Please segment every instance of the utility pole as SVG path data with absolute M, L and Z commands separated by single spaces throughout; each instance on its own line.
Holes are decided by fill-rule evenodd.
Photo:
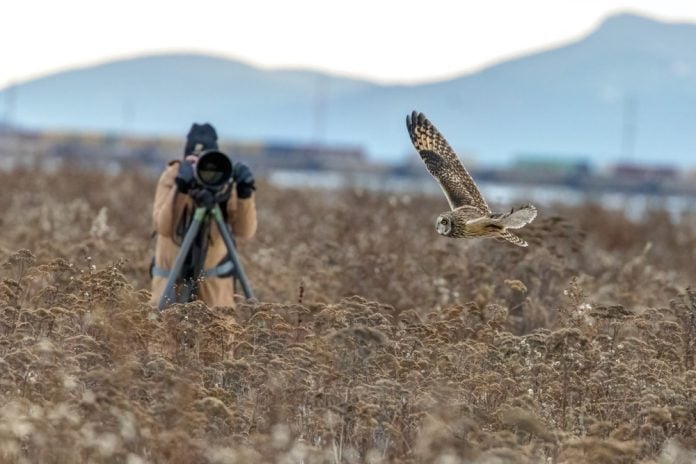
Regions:
M 123 101 L 122 108 L 122 132 L 121 136 L 124 137 L 128 135 L 129 131 L 133 131 L 133 123 L 135 119 L 136 110 L 136 106 L 133 100 L 128 98 Z
M 629 162 L 634 161 L 636 147 L 637 129 L 637 122 L 638 102 L 637 97 L 630 95 L 624 97 L 623 106 L 622 128 L 621 145 L 621 155 L 624 160 Z
M 9 129 L 13 122 L 15 114 L 17 101 L 17 91 L 16 86 L 14 82 L 10 81 L 8 85 L 4 91 L 4 109 L 2 121 L 3 125 L 9 130 Z
M 329 85 L 329 77 L 319 74 L 316 79 L 315 84 L 314 118 L 313 137 L 314 144 L 318 147 L 324 142 L 326 127 L 327 102 Z

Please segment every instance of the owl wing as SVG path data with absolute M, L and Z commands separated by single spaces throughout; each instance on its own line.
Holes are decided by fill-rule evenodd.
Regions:
M 406 118 L 407 129 L 414 146 L 419 153 L 431 175 L 437 180 L 443 190 L 452 210 L 465 205 L 473 206 L 480 210 L 482 214 L 491 212 L 488 206 L 471 177 L 458 158 L 456 154 L 442 135 L 426 117 L 423 113 L 413 111 L 411 115 Z
M 484 213 L 477 207 L 470 205 L 463 205 L 452 210 L 456 213 L 457 217 L 461 218 L 467 221 L 471 221 L 490 217 L 488 214 Z

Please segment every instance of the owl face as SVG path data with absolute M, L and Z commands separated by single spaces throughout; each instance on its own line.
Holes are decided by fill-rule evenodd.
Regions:
M 446 213 L 442 213 L 444 214 L 439 215 L 436 221 L 436 230 L 440 235 L 447 236 L 451 234 L 453 225 L 451 215 Z

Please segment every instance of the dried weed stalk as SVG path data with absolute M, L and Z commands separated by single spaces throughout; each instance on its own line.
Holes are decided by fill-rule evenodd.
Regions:
M 158 316 L 147 304 L 151 181 L 132 174 L 111 177 L 100 174 L 18 172 L 0 175 L 4 230 L 0 245 L 0 451 L 1 462 L 246 463 L 424 462 L 481 463 L 634 463 L 693 462 L 696 451 L 696 291 L 685 288 L 696 271 L 696 222 L 687 217 L 675 228 L 668 217 L 655 213 L 638 224 L 590 206 L 541 218 L 524 232 L 531 248 L 522 250 L 491 242 L 438 239 L 431 226 L 437 200 L 346 192 L 279 191 L 266 185 L 259 189 L 260 231 L 255 243 L 239 245 L 261 303 L 214 310 L 197 303 L 177 306 Z

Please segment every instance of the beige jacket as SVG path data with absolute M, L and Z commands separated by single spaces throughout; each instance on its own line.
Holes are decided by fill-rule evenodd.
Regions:
M 179 161 L 172 161 L 160 177 L 156 191 L 153 210 L 153 222 L 156 233 L 155 264 L 159 268 L 168 270 L 172 268 L 180 247 L 180 242 L 184 237 L 176 237 L 176 228 L 186 209 L 189 213 L 196 209 L 189 195 L 177 191 L 175 181 L 179 167 Z M 228 221 L 235 236 L 239 238 L 250 238 L 256 233 L 257 221 L 254 193 L 249 199 L 238 199 L 234 187 L 231 197 L 227 204 Z M 206 278 L 199 283 L 198 298 L 210 306 L 234 306 L 234 288 L 233 279 L 229 278 Z M 204 265 L 204 269 L 215 268 L 225 256 L 227 249 L 216 224 L 210 223 L 210 240 Z M 157 305 L 166 285 L 166 278 L 155 276 L 152 280 L 152 304 Z

